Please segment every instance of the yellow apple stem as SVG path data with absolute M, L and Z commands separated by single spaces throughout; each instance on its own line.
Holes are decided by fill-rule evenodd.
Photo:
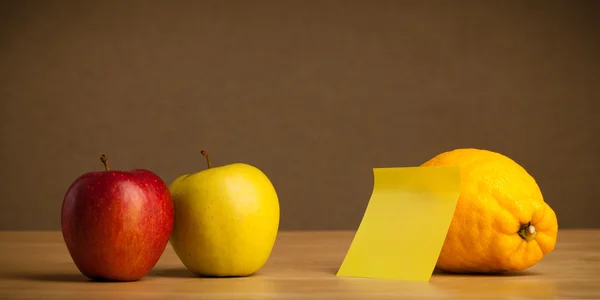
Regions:
M 101 161 L 104 165 L 106 171 L 109 171 L 110 169 L 108 162 L 108 159 L 106 155 L 104 154 L 102 154 L 100 159 Z
M 201 150 L 201 154 L 206 158 L 208 168 L 210 169 L 211 167 L 211 163 L 208 152 L 204 150 Z
M 528 242 L 530 242 L 535 239 L 535 238 L 537 234 L 535 227 L 529 222 L 529 223 L 521 227 L 518 233 L 522 238 Z

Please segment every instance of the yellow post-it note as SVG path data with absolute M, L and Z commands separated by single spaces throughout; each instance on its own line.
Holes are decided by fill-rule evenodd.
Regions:
M 431 167 L 382 168 L 374 168 L 374 188 L 363 218 L 346 256 L 336 276 L 363 277 L 428 282 L 433 272 L 452 219 L 460 192 L 460 172 L 457 166 L 433 166 Z

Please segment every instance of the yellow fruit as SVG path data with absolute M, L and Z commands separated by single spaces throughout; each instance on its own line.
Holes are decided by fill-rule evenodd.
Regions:
M 421 165 L 424 166 L 459 166 L 461 170 L 461 191 L 453 218 L 439 257 L 436 268 L 444 271 L 458 273 L 485 273 L 515 270 L 523 270 L 537 264 L 545 255 L 554 249 L 557 237 L 558 225 L 556 214 L 550 206 L 544 201 L 543 196 L 534 178 L 521 166 L 513 160 L 501 154 L 486 150 L 467 148 L 441 153 Z
M 207 153 L 202 150 L 202 154 L 206 156 L 209 168 L 193 174 L 183 175 L 174 180 L 170 186 L 175 212 L 175 222 L 170 242 L 175 252 L 187 269 L 200 276 L 215 276 L 219 277 L 248 276 L 258 271 L 267 261 L 271 253 L 278 233 L 280 210 L 277 193 L 268 177 L 256 167 L 241 162 L 212 168 Z

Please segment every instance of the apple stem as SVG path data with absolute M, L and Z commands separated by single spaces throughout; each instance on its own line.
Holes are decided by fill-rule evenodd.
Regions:
M 102 154 L 100 158 L 101 161 L 104 165 L 106 171 L 109 171 L 110 169 L 108 162 L 108 157 L 104 154 Z
M 210 169 L 211 167 L 211 162 L 207 151 L 203 150 L 201 150 L 201 154 L 206 158 L 208 168 Z

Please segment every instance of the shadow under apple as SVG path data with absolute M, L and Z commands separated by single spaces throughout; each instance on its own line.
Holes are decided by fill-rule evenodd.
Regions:
M 247 276 L 203 276 L 197 275 L 193 273 L 184 267 L 179 268 L 154 269 L 148 276 L 154 277 L 185 278 L 196 278 L 209 279 L 232 278 L 249 278 L 259 274 L 257 273 Z
M 42 273 L 38 274 L 32 273 L 27 273 L 23 274 L 12 274 L 7 278 L 14 279 L 20 279 L 32 281 L 58 282 L 95 282 L 82 274 L 72 273 L 60 273 L 56 274 L 48 273 Z
M 157 277 L 183 278 L 192 278 L 199 277 L 185 268 L 167 268 L 165 269 L 155 269 L 150 272 L 148 276 Z
M 50 282 L 70 282 L 93 283 L 123 283 L 141 281 L 145 279 L 143 278 L 139 280 L 129 281 L 118 281 L 99 279 L 91 279 L 79 273 L 23 273 L 21 274 L 11 274 L 5 277 L 8 279 L 19 279 L 31 281 Z

